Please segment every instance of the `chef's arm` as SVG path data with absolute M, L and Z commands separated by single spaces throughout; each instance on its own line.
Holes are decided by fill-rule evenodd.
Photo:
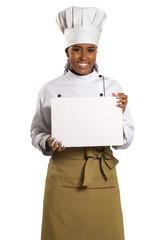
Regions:
M 119 149 L 124 149 L 128 148 L 131 144 L 134 136 L 134 128 L 135 130 L 133 122 L 128 106 L 127 105 L 124 113 L 122 113 L 123 121 L 123 145 L 121 146 L 112 146 L 113 148 L 118 150 Z
M 45 100 L 44 102 L 45 97 L 43 96 L 43 92 L 40 92 L 39 95 L 37 103 L 36 111 L 31 125 L 31 130 L 30 134 L 32 139 L 32 142 L 33 146 L 40 150 L 44 155 L 48 156 L 52 156 L 54 152 L 52 149 L 47 147 L 46 144 L 47 139 L 51 136 L 51 111 L 49 107 L 45 105 Z

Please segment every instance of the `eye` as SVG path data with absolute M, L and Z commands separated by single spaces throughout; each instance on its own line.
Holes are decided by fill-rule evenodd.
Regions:
M 88 52 L 91 53 L 95 51 L 94 49 L 89 49 Z
M 80 52 L 80 49 L 78 48 L 74 48 L 73 51 L 78 52 Z

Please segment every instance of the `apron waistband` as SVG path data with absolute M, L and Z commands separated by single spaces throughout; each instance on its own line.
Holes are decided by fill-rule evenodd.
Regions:
M 105 179 L 105 180 L 109 179 L 112 173 L 112 169 L 117 165 L 119 161 L 114 157 L 112 151 L 109 146 L 106 147 L 85 147 L 71 148 L 67 148 L 63 151 L 61 152 L 57 152 L 57 150 L 53 156 L 53 157 L 60 158 L 68 158 L 80 160 L 85 160 L 84 172 L 84 176 L 82 186 L 87 188 L 92 181 L 93 179 L 93 163 L 94 159 L 99 159 L 100 161 L 100 165 L 101 171 Z

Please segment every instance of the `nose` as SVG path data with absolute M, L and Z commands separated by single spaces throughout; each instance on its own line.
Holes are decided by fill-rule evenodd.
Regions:
M 80 60 L 85 61 L 87 59 L 87 55 L 86 51 L 82 51 L 80 56 Z

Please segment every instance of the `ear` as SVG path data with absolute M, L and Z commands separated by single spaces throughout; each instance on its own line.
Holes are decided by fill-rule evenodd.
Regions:
M 65 51 L 67 57 L 69 57 L 68 48 L 66 48 Z

